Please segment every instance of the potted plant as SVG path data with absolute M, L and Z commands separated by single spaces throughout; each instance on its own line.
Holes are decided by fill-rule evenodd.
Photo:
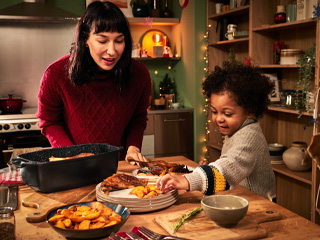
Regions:
M 147 17 L 148 15 L 148 0 L 132 0 L 130 1 L 130 5 L 132 8 L 132 12 L 134 17 Z
M 310 82 L 314 77 L 315 55 L 316 44 L 313 44 L 298 61 L 298 65 L 300 63 L 299 76 L 297 84 L 296 97 L 295 106 L 297 111 L 299 115 L 300 118 L 301 114 L 301 109 L 306 109 L 307 113 L 308 112 L 310 111 L 310 107 L 309 103 L 310 99 Z
M 171 94 L 175 92 L 175 87 L 176 89 L 175 82 L 169 77 L 168 72 L 160 83 L 159 82 L 160 95 Z

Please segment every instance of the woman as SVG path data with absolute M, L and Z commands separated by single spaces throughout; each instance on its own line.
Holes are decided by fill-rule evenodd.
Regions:
M 126 152 L 122 153 L 121 159 L 135 159 L 141 161 L 148 161 L 140 152 L 143 135 L 147 120 L 147 109 L 149 105 L 149 99 L 151 88 L 151 81 L 148 69 L 141 63 L 131 58 L 132 40 L 127 20 L 119 8 L 112 3 L 96 1 L 90 4 L 77 24 L 74 43 L 72 46 L 70 55 L 64 56 L 50 65 L 46 70 L 42 78 L 38 98 L 38 109 L 37 116 L 40 120 L 39 125 L 43 133 L 48 139 L 53 147 L 60 147 L 78 144 L 95 143 L 106 143 L 116 146 L 124 146 Z

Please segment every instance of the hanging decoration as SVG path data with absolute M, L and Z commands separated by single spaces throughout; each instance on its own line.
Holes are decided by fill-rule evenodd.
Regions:
M 147 17 L 145 18 L 144 19 L 144 26 L 150 28 L 152 28 L 153 24 L 153 18 Z

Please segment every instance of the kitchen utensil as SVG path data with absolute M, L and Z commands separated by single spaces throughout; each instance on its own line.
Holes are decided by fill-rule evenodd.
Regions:
M 243 219 L 247 212 L 248 208 L 248 201 L 241 197 L 230 195 L 214 195 L 203 198 L 201 201 L 201 205 L 207 217 L 214 221 L 218 225 L 224 227 L 233 227 L 237 225 L 239 221 Z
M 319 153 L 320 155 L 320 133 L 316 134 L 318 135 L 313 135 L 311 141 L 310 145 L 308 146 L 307 150 L 311 157 L 315 159 L 318 165 L 320 166 Z
M 46 212 L 44 209 L 40 208 L 40 206 L 38 203 L 25 201 L 26 200 L 22 200 L 22 206 L 27 207 L 34 208 L 37 210 L 35 211 L 27 214 L 26 217 L 27 222 L 31 223 L 35 223 L 44 221 L 46 218 L 47 213 L 52 209 L 48 209 Z M 56 206 L 53 208 L 52 208 L 53 210 Z
M 3 111 L 1 112 L 6 114 L 11 113 L 20 113 L 21 110 L 24 102 L 28 102 L 26 100 L 22 100 L 22 99 L 17 97 L 13 97 L 13 94 L 8 94 L 9 97 L 7 98 L 1 98 L 0 101 L 0 110 Z
M 127 240 L 127 238 L 122 237 L 117 234 L 113 232 L 112 232 L 109 237 L 109 239 L 114 240 Z
M 48 193 L 70 189 L 97 183 L 117 172 L 119 157 L 122 147 L 117 147 L 106 144 L 84 144 L 65 147 L 49 149 L 23 154 L 14 157 L 12 160 L 13 165 L 20 168 L 23 182 L 32 188 L 37 191 Z M 52 162 L 49 162 L 49 157 L 63 157 L 74 156 L 81 153 L 94 153 L 94 156 L 85 157 Z
M 228 24 L 227 29 L 228 32 L 236 32 L 237 30 L 237 25 L 233 24 Z
M 57 207 L 69 204 L 76 202 L 87 202 L 96 200 L 95 194 L 95 188 L 93 191 L 91 185 L 83 187 L 67 190 L 62 192 L 48 193 L 44 194 L 39 192 L 34 191 L 27 197 L 21 200 L 24 207 L 31 207 L 37 209 L 33 211 L 28 211 L 25 217 L 28 222 L 35 223 L 45 221 L 47 216 L 48 212 Z
M 144 167 L 150 168 L 148 167 L 150 167 L 149 163 L 151 162 L 144 162 L 134 159 L 128 159 L 125 161 L 129 162 L 133 162 L 137 163 L 138 166 L 143 168 Z
M 121 215 L 122 221 L 118 224 L 107 227 L 97 229 L 81 230 L 64 229 L 57 227 L 55 227 L 53 223 L 48 222 L 48 220 L 56 214 L 58 209 L 67 209 L 71 206 L 73 205 L 84 206 L 90 206 L 91 202 L 84 202 L 82 203 L 77 203 L 71 204 L 56 208 L 49 212 L 46 219 L 47 219 L 47 223 L 56 231 L 65 237 L 68 238 L 85 239 L 100 238 L 108 236 L 113 232 L 118 232 L 121 227 L 125 224 L 130 215 L 130 210 L 126 207 L 119 204 L 107 203 L 102 203 L 105 205 Z
M 161 240 L 165 239 L 182 240 L 187 240 L 189 239 L 173 236 L 164 235 L 156 233 L 145 227 L 141 226 L 138 230 L 139 232 L 150 240 Z
M 144 240 L 144 239 L 136 234 L 137 233 L 132 232 L 128 232 L 126 233 L 128 237 L 129 236 L 131 239 L 138 240 Z
M 189 219 L 188 223 L 181 226 L 177 232 L 173 233 L 173 227 L 182 216 L 191 211 L 196 207 L 199 207 L 200 204 L 184 204 L 184 209 L 181 211 L 181 206 L 175 205 L 170 208 L 172 212 L 168 213 L 160 213 L 155 216 L 154 220 L 164 229 L 170 234 L 175 236 L 200 240 L 221 239 L 222 234 L 224 239 L 258 239 L 266 237 L 268 233 L 264 226 L 258 223 L 261 223 L 273 221 L 281 219 L 281 214 L 273 209 L 262 209 L 255 206 L 251 208 L 249 207 L 247 214 L 234 228 L 225 228 L 218 225 L 207 217 L 203 211 Z

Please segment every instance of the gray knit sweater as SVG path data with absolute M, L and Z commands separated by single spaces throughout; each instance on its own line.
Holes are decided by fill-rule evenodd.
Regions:
M 226 136 L 220 158 L 214 162 L 209 164 L 210 167 L 213 167 L 219 171 L 227 181 L 231 189 L 235 187 L 239 184 L 264 197 L 271 200 L 275 197 L 275 178 L 274 173 L 271 167 L 268 145 L 258 122 L 252 119 L 247 119 L 243 124 L 240 129 L 231 136 Z M 192 173 L 184 175 L 190 183 L 190 191 L 198 190 L 206 194 L 208 189 L 214 188 L 214 181 L 208 181 L 208 178 L 212 179 L 211 173 L 204 169 L 209 166 L 198 166 Z

